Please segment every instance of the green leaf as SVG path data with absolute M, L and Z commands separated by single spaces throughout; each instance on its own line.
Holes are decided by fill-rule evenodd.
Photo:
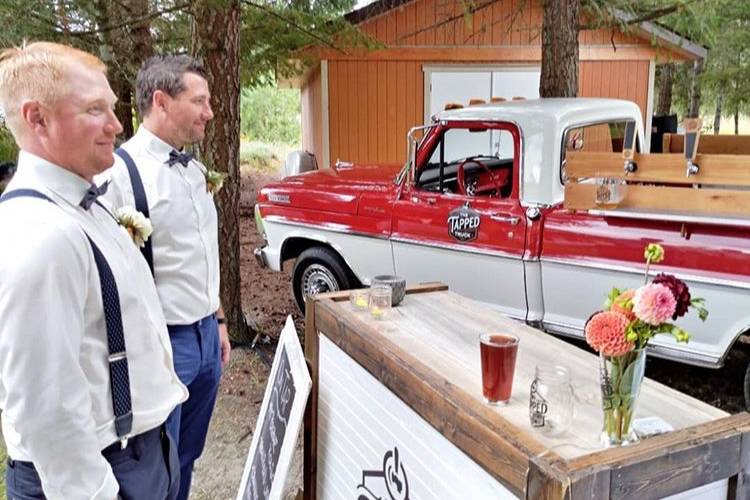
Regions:
M 606 301 L 605 302 L 604 306 L 605 310 L 607 310 L 611 309 L 612 305 L 617 297 L 622 293 L 618 288 L 613 287 L 608 296 Z

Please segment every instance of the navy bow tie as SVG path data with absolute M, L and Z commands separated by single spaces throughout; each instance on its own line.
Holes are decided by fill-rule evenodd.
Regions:
M 79 205 L 86 210 L 89 210 L 91 206 L 96 200 L 100 196 L 104 195 L 108 189 L 109 181 L 105 181 L 101 186 L 96 186 L 93 182 L 86 192 Z
M 168 166 L 172 167 L 177 163 L 181 164 L 185 167 L 187 167 L 189 163 L 194 157 L 192 153 L 181 153 L 175 150 L 171 150 L 169 154 L 169 158 L 167 162 Z

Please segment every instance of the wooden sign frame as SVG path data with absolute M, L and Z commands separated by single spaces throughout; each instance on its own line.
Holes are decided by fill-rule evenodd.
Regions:
M 296 441 L 303 418 L 312 383 L 292 317 L 289 315 L 280 336 L 261 407 L 236 500 L 256 500 L 281 498 L 282 491 L 295 448 Z M 259 448 L 267 417 L 273 419 L 273 410 L 280 407 L 279 398 L 283 398 L 276 387 L 277 377 L 282 365 L 286 365 L 294 387 L 290 410 L 281 442 L 271 442 L 272 447 L 280 447 L 275 464 L 271 464 L 262 472 L 265 476 L 270 475 L 270 488 L 255 496 L 252 492 L 261 485 L 253 485 L 251 477 L 261 462 L 256 462 L 256 453 Z M 267 459 L 267 453 L 263 460 Z

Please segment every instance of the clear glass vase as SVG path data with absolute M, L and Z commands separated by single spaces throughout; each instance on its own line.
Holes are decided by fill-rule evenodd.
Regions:
M 619 446 L 637 442 L 638 438 L 634 432 L 632 424 L 637 405 L 638 398 L 644 375 L 646 355 L 645 349 L 639 349 L 620 356 L 608 356 L 600 355 L 600 379 L 602 398 L 603 420 L 602 440 L 605 446 Z

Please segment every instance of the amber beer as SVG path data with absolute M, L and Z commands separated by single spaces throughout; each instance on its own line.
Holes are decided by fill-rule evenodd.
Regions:
M 510 400 L 519 338 L 512 335 L 496 333 L 480 335 L 480 349 L 482 376 L 483 394 L 485 401 L 492 405 L 505 405 Z

